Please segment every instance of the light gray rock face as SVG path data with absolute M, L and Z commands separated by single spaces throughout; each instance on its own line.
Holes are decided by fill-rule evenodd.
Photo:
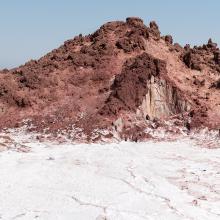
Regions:
M 149 81 L 148 86 L 149 89 L 144 100 L 143 101 L 142 105 L 140 106 L 138 114 L 142 113 L 145 118 L 148 117 L 151 119 L 156 118 L 163 119 L 173 114 L 176 114 L 184 112 L 190 110 L 190 104 L 181 97 L 180 96 L 177 91 L 176 88 L 169 84 L 164 79 L 156 78 L 153 75 Z

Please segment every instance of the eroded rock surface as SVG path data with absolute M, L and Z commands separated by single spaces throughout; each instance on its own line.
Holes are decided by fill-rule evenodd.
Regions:
M 145 132 L 145 128 L 162 126 L 165 121 L 175 116 L 183 123 L 175 122 L 190 129 L 205 126 L 216 129 L 220 129 L 220 98 L 219 93 L 220 53 L 217 45 L 210 39 L 206 45 L 191 48 L 189 44 L 183 47 L 177 43 L 173 43 L 173 38 L 169 35 L 161 37 L 158 25 L 153 20 L 147 27 L 141 18 L 131 17 L 124 21 L 109 22 L 100 27 L 97 31 L 90 35 L 84 36 L 80 35 L 71 40 L 66 41 L 62 46 L 54 50 L 38 60 L 32 60 L 15 69 L 0 71 L 0 128 L 17 127 L 21 126 L 23 122 L 29 120 L 29 128 L 32 124 L 31 130 L 51 132 L 55 134 L 59 131 L 67 132 L 76 127 L 81 135 L 73 138 L 85 137 L 89 141 L 98 132 L 94 140 L 98 140 L 101 135 L 109 138 L 120 132 L 119 137 L 135 139 L 149 137 Z

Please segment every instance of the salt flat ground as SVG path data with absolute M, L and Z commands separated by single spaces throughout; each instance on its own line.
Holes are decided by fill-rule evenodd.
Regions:
M 30 142 L 25 144 L 30 147 L 30 152 L 25 153 L 9 150 L 0 153 L 0 219 L 5 220 L 11 219 L 26 220 L 38 219 L 43 220 L 138 220 L 146 219 L 153 220 L 177 220 L 181 219 L 203 220 L 207 219 L 214 220 L 220 220 L 220 149 L 207 149 L 196 146 L 189 140 L 179 140 L 181 141 L 169 142 L 127 143 L 99 145 L 98 144 L 86 145 L 57 144 Z

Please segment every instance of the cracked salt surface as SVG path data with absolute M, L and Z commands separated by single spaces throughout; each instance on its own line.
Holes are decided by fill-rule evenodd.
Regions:
M 42 143 L 38 143 L 34 141 L 23 142 L 20 137 L 19 142 L 29 147 L 30 152 L 18 152 L 11 150 L 0 152 L 0 219 L 7 219 L 30 220 L 34 219 L 45 220 L 145 220 L 167 220 L 190 219 L 203 220 L 207 219 L 214 220 L 220 220 L 220 149 L 207 149 L 194 146 L 192 141 L 186 139 L 170 143 L 166 142 L 126 143 L 100 145 L 96 144 L 88 145 L 81 145 Z

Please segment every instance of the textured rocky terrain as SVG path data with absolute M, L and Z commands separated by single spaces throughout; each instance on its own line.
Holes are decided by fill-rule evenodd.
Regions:
M 66 41 L 62 46 L 54 50 L 38 60 L 32 60 L 17 68 L 9 70 L 5 69 L 0 72 L 0 130 L 27 125 L 29 130 L 44 133 L 49 133 L 55 135 L 64 134 L 70 139 L 89 142 L 94 142 L 113 138 L 121 140 L 143 140 L 153 137 L 149 130 L 162 129 L 173 135 L 183 131 L 187 133 L 199 129 L 206 128 L 218 130 L 220 126 L 220 51 L 215 43 L 210 38 L 206 45 L 191 47 L 187 45 L 183 47 L 173 41 L 171 35 L 161 36 L 157 23 L 151 22 L 147 27 L 140 18 L 127 18 L 125 22 L 119 21 L 106 23 L 91 35 L 85 36 L 80 35 L 71 40 Z

